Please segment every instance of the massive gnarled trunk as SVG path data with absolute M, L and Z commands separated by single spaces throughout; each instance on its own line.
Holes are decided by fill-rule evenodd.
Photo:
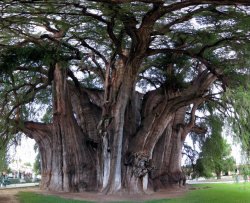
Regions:
M 201 129 L 195 125 L 195 112 L 198 107 L 202 102 L 204 100 L 200 99 L 194 103 L 192 108 L 189 122 L 185 124 L 185 119 L 187 107 L 183 107 L 179 109 L 176 112 L 172 120 L 167 127 L 164 133 L 159 140 L 156 145 L 154 149 L 152 161 L 157 167 L 151 171 L 150 180 L 151 187 L 155 190 L 167 187 L 171 184 L 177 183 L 180 179 L 183 173 L 181 168 L 182 148 L 186 137 L 189 132 L 194 131 L 197 133 L 204 133 L 205 129 Z
M 130 179 L 126 182 L 133 183 L 127 186 L 133 191 L 138 192 L 144 191 L 147 186 L 143 185 L 143 181 L 148 174 L 150 174 L 150 185 L 154 188 L 165 187 L 178 181 L 181 174 L 181 152 L 184 141 L 187 135 L 192 129 L 194 127 L 195 111 L 197 107 L 203 100 L 197 95 L 202 95 L 206 90 L 211 82 L 215 81 L 215 77 L 205 71 L 198 76 L 192 89 L 189 89 L 181 95 L 175 92 L 162 93 L 160 89 L 151 92 L 144 96 L 143 104 L 141 108 L 141 123 L 134 137 L 132 138 L 127 151 L 128 164 L 126 168 L 127 172 L 125 180 Z M 185 123 L 184 119 L 186 114 L 186 108 L 188 103 L 194 103 L 189 124 Z
M 73 113 L 72 108 L 71 98 L 67 81 L 67 69 L 62 67 L 58 63 L 55 68 L 54 72 L 53 87 L 53 120 L 52 124 L 41 124 L 26 122 L 23 131 L 29 136 L 35 139 L 38 143 L 42 161 L 42 180 L 41 187 L 45 189 L 60 191 L 73 191 L 96 190 L 98 186 L 96 160 L 95 152 L 91 151 L 91 148 L 87 147 L 87 137 L 79 126 Z
M 122 187 L 122 173 L 123 159 L 122 155 L 124 144 L 124 138 L 125 112 L 134 89 L 135 83 L 135 74 L 132 73 L 133 67 L 129 65 L 125 65 L 126 60 L 120 59 L 116 65 L 116 70 L 113 82 L 106 87 L 106 91 L 110 94 L 104 97 L 105 106 L 103 110 L 102 119 L 109 122 L 108 126 L 104 126 L 104 131 L 106 131 L 103 136 L 105 141 L 105 138 L 109 144 L 108 149 L 103 148 L 103 154 L 106 159 L 104 162 L 107 161 L 111 163 L 103 168 L 109 171 L 108 174 L 105 170 L 107 177 L 105 177 L 107 181 L 104 185 L 104 191 L 107 193 L 113 193 L 119 191 Z
M 136 193 L 142 193 L 150 187 L 156 189 L 165 187 L 176 182 L 180 173 L 181 149 L 186 136 L 194 124 L 194 114 L 198 104 L 201 103 L 200 99 L 209 86 L 216 78 L 213 74 L 203 71 L 193 82 L 193 86 L 181 92 L 162 86 L 144 95 L 135 91 L 134 66 L 129 64 L 125 59 L 121 59 L 116 65 L 116 72 L 107 75 L 107 83 L 104 92 L 82 88 L 75 80 L 67 82 L 68 70 L 57 63 L 54 69 L 53 80 L 53 119 L 51 124 L 45 124 L 29 122 L 24 122 L 23 132 L 37 141 L 40 150 L 42 162 L 42 177 L 41 188 L 59 191 L 71 191 L 98 190 L 107 193 L 123 192 Z M 184 121 L 187 107 L 194 103 L 189 124 Z

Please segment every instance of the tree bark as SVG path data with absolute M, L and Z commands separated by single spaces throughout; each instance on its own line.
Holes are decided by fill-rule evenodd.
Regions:
M 96 161 L 86 144 L 86 137 L 77 123 L 72 110 L 72 106 L 67 81 L 67 69 L 62 67 L 58 62 L 55 67 L 53 84 L 54 88 L 53 115 L 53 126 L 52 130 L 53 134 L 52 145 L 53 153 L 52 160 L 53 164 L 52 169 L 51 186 L 52 188 L 59 187 L 63 191 L 74 191 L 93 190 L 97 189 L 97 173 L 95 165 Z
M 47 189 L 55 191 L 60 191 L 73 192 L 87 190 L 97 190 L 98 186 L 96 160 L 96 156 L 92 156 L 92 151 L 87 145 L 87 138 L 79 126 L 73 113 L 71 99 L 69 92 L 69 87 L 66 79 L 67 77 L 67 69 L 62 67 L 59 63 L 57 63 L 54 71 L 53 88 L 54 88 L 53 95 L 53 123 L 47 125 L 27 123 L 24 127 L 23 132 L 35 139 L 39 146 L 39 149 L 41 153 L 42 165 L 42 178 L 41 186 L 43 189 Z
M 122 183 L 122 157 L 124 133 L 125 113 L 128 102 L 133 91 L 134 79 L 130 77 L 131 68 L 127 67 L 128 70 L 125 71 L 124 66 L 123 69 L 119 74 L 118 81 L 116 81 L 118 84 L 113 85 L 112 96 L 111 100 L 112 106 L 109 108 L 111 109 L 109 117 L 112 118 L 109 129 L 110 147 L 111 147 L 110 154 L 110 173 L 108 183 L 104 191 L 107 193 L 112 193 L 117 192 L 121 189 Z
M 159 189 L 164 188 L 170 185 L 178 182 L 178 176 L 182 173 L 181 166 L 181 159 L 182 155 L 181 155 L 183 143 L 182 136 L 184 129 L 184 119 L 186 112 L 186 106 L 177 111 L 174 117 L 167 127 L 162 137 L 157 143 L 153 153 L 153 163 L 156 167 L 151 173 L 150 179 L 151 187 L 155 190 Z M 161 147 L 162 144 L 165 147 Z
M 164 186 L 164 187 L 170 183 L 177 183 L 182 176 L 181 163 L 181 152 L 183 144 L 187 134 L 191 131 L 193 123 L 191 120 L 188 126 L 184 121 L 186 113 L 186 107 L 194 102 L 204 94 L 209 86 L 216 78 L 216 77 L 206 71 L 202 71 L 193 82 L 193 86 L 180 93 L 169 89 L 165 90 L 161 88 L 150 93 L 145 97 L 145 101 L 142 109 L 143 115 L 140 127 L 129 145 L 128 153 L 132 159 L 131 164 L 127 166 L 133 168 L 127 170 L 133 172 L 130 176 L 136 176 L 134 182 L 138 181 L 139 183 L 133 185 L 142 185 L 142 177 L 146 176 L 151 170 L 159 170 L 153 176 L 150 181 L 154 188 L 158 184 Z M 163 135 L 167 137 L 163 138 L 166 143 L 163 148 L 159 145 L 156 147 L 158 141 Z M 161 148 L 158 152 L 155 163 L 151 161 L 155 148 L 157 152 L 157 147 Z M 159 157 L 164 157 L 165 159 L 163 163 L 159 163 Z M 155 183 L 154 179 L 158 179 L 161 183 Z M 140 175 L 135 175 L 139 173 L 137 172 L 140 167 Z M 164 135 L 170 132 L 171 134 Z M 135 159 L 141 159 L 139 161 Z M 164 149 L 167 151 L 162 151 Z
M 41 178 L 40 188 L 42 189 L 46 189 L 50 186 L 52 170 L 52 139 L 51 141 L 52 135 L 52 127 L 50 124 L 46 124 L 31 122 L 25 122 L 23 127 L 22 130 L 27 136 L 35 140 L 37 143 L 39 147 L 39 151 L 41 155 L 41 174 L 42 180 Z
M 216 176 L 218 180 L 221 179 L 221 171 L 216 171 Z
M 41 152 L 42 162 L 42 188 L 57 191 L 70 191 L 99 190 L 105 193 L 114 193 L 126 191 L 130 193 L 143 193 L 148 187 L 146 183 L 149 179 L 149 185 L 156 190 L 177 182 L 181 174 L 181 149 L 186 136 L 191 129 L 194 121 L 187 124 L 184 120 L 187 106 L 193 103 L 205 93 L 208 87 L 216 78 L 207 72 L 201 73 L 193 83 L 193 86 L 180 92 L 163 86 L 144 95 L 135 92 L 135 76 L 133 66 L 121 57 L 112 73 L 107 75 L 107 82 L 105 92 L 95 92 L 84 89 L 67 81 L 67 69 L 57 63 L 54 70 L 53 85 L 53 122 L 41 128 L 41 124 L 27 123 L 23 131 L 29 136 L 34 138 L 38 143 Z M 197 110 L 193 108 L 192 115 Z M 103 98 L 103 104 L 99 103 Z

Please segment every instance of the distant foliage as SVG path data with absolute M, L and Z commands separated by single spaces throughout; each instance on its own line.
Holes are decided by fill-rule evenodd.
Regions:
M 222 172 L 234 171 L 235 167 L 235 161 L 233 157 L 231 155 L 231 148 L 230 146 L 222 136 L 222 134 L 221 136 L 223 124 L 219 117 L 214 116 L 210 116 L 210 120 L 211 132 L 210 136 L 206 139 L 201 149 L 201 152 L 196 164 L 195 169 L 197 176 L 208 177 L 214 176 L 213 175 L 213 173 L 216 174 L 217 178 L 220 178 Z

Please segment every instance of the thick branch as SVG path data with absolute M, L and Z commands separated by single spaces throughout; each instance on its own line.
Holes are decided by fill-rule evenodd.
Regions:
M 50 138 L 52 126 L 52 124 L 48 124 L 37 122 L 29 121 L 21 122 L 17 120 L 15 121 L 17 125 L 18 126 L 20 131 L 21 131 L 29 137 L 36 140 L 38 142 L 42 140 L 43 138 L 45 139 Z
M 187 129 L 188 130 L 189 130 L 194 126 L 196 118 L 195 113 L 197 109 L 202 102 L 202 100 L 199 101 L 194 103 L 194 104 L 191 111 L 191 117 L 189 122 L 186 127 Z
M 81 40 L 81 45 L 89 49 L 94 53 L 101 58 L 106 65 L 108 65 L 108 62 L 104 55 L 102 55 L 99 51 L 92 47 L 85 41 L 82 39 Z
M 207 132 L 207 128 L 205 127 L 203 127 L 195 125 L 195 126 L 192 127 L 191 131 L 197 134 L 205 134 Z
M 82 94 L 83 97 L 82 98 L 89 103 L 91 103 L 96 106 L 101 108 L 102 106 L 102 104 L 104 93 L 102 90 L 92 88 L 88 88 L 81 86 L 80 85 L 80 89 L 76 89 L 74 84 L 70 81 L 68 81 L 68 84 L 71 92 L 73 92 L 77 95 Z
M 205 100 L 203 99 L 199 99 L 195 102 L 194 102 L 191 112 L 190 119 L 189 123 L 184 127 L 184 130 L 181 137 L 182 137 L 183 142 L 184 141 L 189 132 L 193 130 L 193 131 L 197 130 L 198 133 L 198 129 L 202 129 L 200 128 L 199 127 L 195 125 L 196 117 L 195 113 L 200 104 Z
M 29 121 L 25 121 L 24 123 L 24 127 L 30 130 L 30 131 L 34 131 L 38 130 L 45 131 L 50 130 L 51 126 L 51 124 L 47 124 L 38 122 Z
M 89 66 L 85 65 L 82 65 L 80 64 L 79 70 L 85 72 L 85 71 L 89 72 L 93 72 L 95 74 L 100 78 L 103 83 L 104 83 L 105 79 L 104 72 L 100 66 L 98 65 L 100 64 L 95 64 L 98 66 L 96 67 Z

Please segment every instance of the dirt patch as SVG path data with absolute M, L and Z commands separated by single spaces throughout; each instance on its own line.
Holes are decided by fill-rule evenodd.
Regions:
M 18 192 L 25 191 L 30 191 L 37 192 L 40 190 L 37 188 L 12 188 L 14 189 L 10 188 L 12 189 L 0 189 L 0 203 L 19 203 L 17 196 Z
M 212 187 L 206 186 L 201 189 L 210 189 Z
M 204 187 L 190 187 L 189 190 L 197 190 L 206 189 L 210 189 L 212 187 L 206 186 Z
M 11 202 L 11 198 L 10 197 L 0 196 L 0 203 L 4 203 Z M 12 200 L 12 202 L 13 202 L 13 201 Z
M 74 193 L 57 192 L 45 191 L 38 191 L 38 193 L 45 195 L 53 195 L 68 199 L 83 200 L 98 202 L 111 202 L 130 201 L 143 202 L 143 201 L 155 199 L 170 199 L 174 198 L 181 197 L 188 191 L 188 186 L 186 187 L 181 187 L 183 188 L 175 187 L 166 189 L 155 192 L 147 192 L 147 194 L 140 195 L 136 194 L 121 194 L 109 195 L 105 195 L 101 193 L 88 192 Z

